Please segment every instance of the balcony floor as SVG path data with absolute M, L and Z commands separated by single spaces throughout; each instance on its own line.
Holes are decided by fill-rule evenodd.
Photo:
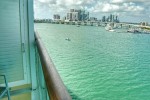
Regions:
M 26 93 L 22 94 L 13 96 L 11 96 L 11 100 L 31 100 L 31 93 Z M 7 98 L 3 98 L 2 100 L 9 100 Z
M 11 100 L 31 100 L 31 92 L 24 92 L 22 91 L 28 88 L 31 88 L 31 84 L 27 84 L 25 85 L 24 85 L 13 87 L 10 89 Z M 8 98 L 6 97 L 2 99 L 0 99 L 1 100 L 8 100 Z M 19 91 L 18 92 L 18 90 L 19 90 Z M 15 91 L 15 92 L 14 93 L 14 91 Z

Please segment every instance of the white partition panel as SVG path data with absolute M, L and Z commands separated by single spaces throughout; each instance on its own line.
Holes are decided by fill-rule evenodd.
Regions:
M 25 74 L 26 72 L 25 56 L 24 43 L 22 25 L 23 22 L 21 23 L 23 16 L 23 10 L 21 9 L 23 4 L 22 0 L 0 0 L 0 74 L 5 74 L 8 80 L 11 84 L 13 86 L 19 84 L 25 84 L 26 82 L 26 78 Z

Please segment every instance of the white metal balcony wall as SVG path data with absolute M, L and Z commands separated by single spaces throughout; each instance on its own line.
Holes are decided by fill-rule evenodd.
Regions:
M 0 0 L 0 74 L 5 74 L 9 83 L 9 86 L 12 87 L 27 84 L 32 84 L 31 95 L 31 99 L 34 100 L 40 100 L 40 95 L 39 85 L 37 81 L 37 77 L 35 61 L 35 47 L 34 43 L 35 41 L 34 36 L 34 32 L 33 13 L 33 0 Z
M 28 75 L 27 75 L 29 71 L 29 68 L 27 64 L 26 53 L 27 52 L 25 48 L 25 37 L 24 32 L 25 34 L 24 27 L 24 20 L 23 18 L 24 14 L 23 4 L 23 0 L 0 0 L 0 74 L 5 74 L 7 78 L 10 83 L 9 85 L 12 86 L 24 84 L 29 83 L 30 80 Z
M 38 56 L 36 59 L 35 54 L 35 47 L 36 49 L 34 33 L 33 8 L 33 0 L 0 0 L 0 74 L 5 74 L 9 83 L 10 88 L 11 87 L 18 86 L 26 84 L 30 84 L 32 85 L 31 92 L 31 100 L 48 100 L 46 87 L 45 86 L 44 80 L 40 63 L 36 61 L 40 61 L 39 60 Z M 2 82 L 0 78 L 0 86 Z

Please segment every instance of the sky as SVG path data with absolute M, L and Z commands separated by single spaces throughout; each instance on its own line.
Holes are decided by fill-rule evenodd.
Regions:
M 53 15 L 56 14 L 60 14 L 61 18 L 65 17 L 68 11 L 69 13 L 69 9 L 82 9 L 87 11 L 90 13 L 90 17 L 97 17 L 98 19 L 102 19 L 102 16 L 107 16 L 111 14 L 118 15 L 121 22 L 149 22 L 150 24 L 150 0 L 34 0 L 34 17 L 39 19 L 46 18 L 53 19 Z

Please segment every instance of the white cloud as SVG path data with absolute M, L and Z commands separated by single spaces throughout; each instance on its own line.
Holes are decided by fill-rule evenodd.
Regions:
M 115 11 L 119 10 L 119 6 L 118 5 L 108 4 L 104 4 L 102 10 L 102 12 L 108 12 Z
M 140 12 L 144 10 L 145 9 L 141 6 L 137 6 L 135 3 L 131 2 L 129 3 L 124 3 L 122 7 L 123 10 L 124 8 L 124 11 L 131 12 Z
M 45 3 L 51 1 L 49 0 L 39 0 L 40 2 Z
M 93 9 L 93 12 L 110 12 L 119 10 L 119 6 L 114 4 L 107 3 L 103 3 L 99 2 L 100 3 L 96 3 L 98 4 L 94 6 L 96 7 L 91 8 Z
M 112 0 L 111 3 L 123 3 L 125 1 L 123 0 Z
M 144 7 L 134 4 L 136 3 L 131 2 L 127 3 L 123 3 L 121 6 L 120 4 L 118 5 L 113 3 L 105 2 L 98 2 L 94 7 L 93 6 L 91 10 L 90 8 L 90 12 L 105 12 L 103 13 L 111 12 L 109 13 L 114 12 L 140 12 L 144 10 Z

